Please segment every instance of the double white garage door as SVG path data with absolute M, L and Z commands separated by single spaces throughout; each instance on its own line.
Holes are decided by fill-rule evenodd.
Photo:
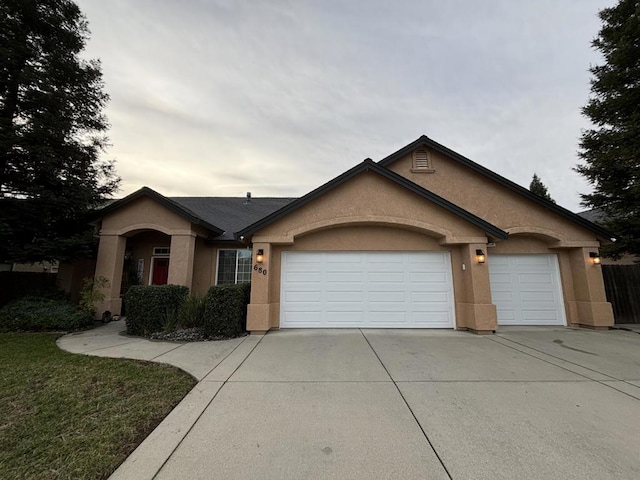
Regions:
M 450 328 L 454 327 L 453 293 L 449 252 L 284 252 L 282 260 L 281 303 L 280 324 L 282 328 L 297 327 L 426 328 Z
M 453 285 L 449 252 L 283 252 L 282 261 L 280 327 L 288 328 L 453 328 L 455 324 Z M 498 323 L 503 324 L 563 324 L 564 320 L 557 262 L 554 255 L 492 255 L 490 261 L 490 271 L 493 300 L 498 309 Z

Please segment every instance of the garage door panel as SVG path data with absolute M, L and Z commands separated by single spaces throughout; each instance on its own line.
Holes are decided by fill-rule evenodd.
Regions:
M 434 303 L 447 303 L 451 300 L 447 292 L 430 292 L 426 293 L 422 292 L 411 292 L 411 302 L 414 304 L 421 304 L 425 303 L 429 304 Z
M 368 311 L 368 320 L 372 326 L 381 326 L 402 328 L 407 322 L 407 318 L 405 312 L 385 311 Z
M 498 254 L 490 256 L 489 269 L 493 304 L 497 306 L 498 323 L 504 325 L 565 325 L 564 308 L 557 257 L 553 254 L 525 254 L 503 255 Z
M 318 311 L 292 310 L 294 309 L 282 313 L 280 318 L 281 322 L 285 322 L 290 321 L 294 318 L 297 323 L 304 324 L 313 325 L 319 322 L 322 317 L 322 312 Z
M 548 268 L 553 265 L 552 256 L 548 255 L 522 255 L 515 258 L 514 261 L 516 265 L 523 266 L 535 267 Z
M 294 283 L 304 283 L 311 282 L 315 283 L 321 280 L 320 274 L 315 272 L 286 272 L 286 278 L 287 282 Z
M 374 303 L 381 303 L 400 302 L 404 303 L 406 299 L 405 292 L 403 291 L 391 292 L 393 291 L 383 291 L 379 292 L 376 292 L 376 295 L 370 295 L 369 302 Z
M 322 258 L 322 262 L 329 264 L 362 264 L 364 260 L 358 252 L 348 253 L 350 252 L 339 252 L 341 253 L 340 257 L 331 255 L 325 256 L 324 258 L 318 257 L 317 252 L 309 252 L 304 255 L 313 256 L 318 258 Z M 301 252 L 296 252 L 296 256 Z
M 521 285 L 532 284 L 542 284 L 546 285 L 549 284 L 553 284 L 553 275 L 550 273 L 528 273 L 526 274 L 519 274 L 517 278 Z
M 537 308 L 527 309 L 526 308 L 522 310 L 522 318 L 524 322 L 531 323 L 538 323 L 541 321 L 546 322 L 555 322 L 559 320 L 559 316 L 557 310 L 545 310 Z
M 285 293 L 286 301 L 290 303 L 305 303 L 312 302 L 317 303 L 321 301 L 321 296 L 320 292 L 314 291 L 289 291 Z
M 364 321 L 364 317 L 362 311 L 338 311 L 334 312 L 332 311 L 330 312 L 326 312 L 325 317 L 326 325 L 323 326 L 338 328 L 342 327 L 343 323 L 347 322 L 353 327 L 357 327 L 362 325 Z M 316 327 L 315 323 L 313 326 Z
M 415 283 L 419 282 L 422 283 L 430 283 L 439 284 L 446 283 L 448 278 L 447 273 L 443 272 L 411 272 L 410 275 L 411 282 Z M 433 266 L 430 267 L 433 268 Z
M 423 312 L 412 312 L 412 320 L 416 327 L 425 327 L 446 328 L 448 321 L 448 315 L 449 315 L 447 311 L 434 311 L 430 312 L 428 318 L 421 314 Z
M 441 252 L 440 254 L 435 254 L 422 257 L 418 258 L 411 258 L 411 264 L 416 265 L 423 267 L 429 265 L 434 265 L 438 264 L 443 265 L 449 265 L 449 254 L 445 252 Z
M 341 302 L 353 300 L 354 301 L 364 301 L 364 292 L 360 291 L 355 291 L 342 290 L 338 291 L 326 291 L 326 300 L 329 302 Z
M 511 275 L 508 273 L 495 273 L 491 272 L 491 282 L 492 290 L 499 287 L 501 285 L 509 285 L 512 283 L 511 279 Z M 494 265 L 494 259 L 492 256 L 491 261 L 490 270 L 495 270 L 496 265 Z
M 338 272 L 330 271 L 326 273 L 326 277 L 327 281 L 334 283 L 339 282 L 361 283 L 363 280 L 363 276 L 361 272 Z
M 452 328 L 454 324 L 453 295 L 449 252 L 282 252 L 281 303 L 281 327 L 353 327 L 406 328 L 427 327 Z M 307 267 L 307 272 L 287 271 L 292 264 L 295 270 Z M 304 257 L 302 262 L 295 259 L 300 253 Z
M 513 302 L 513 292 L 509 291 L 492 291 L 492 295 L 493 303 L 497 305 L 497 304 L 509 302 Z
M 390 253 L 380 252 L 376 252 L 375 254 L 369 255 L 365 254 L 366 261 L 373 266 L 380 264 L 397 265 L 401 265 L 404 263 L 404 259 L 396 254 L 391 252 Z
M 516 321 L 516 314 L 514 310 L 510 309 L 505 309 L 497 308 L 497 313 L 499 321 L 499 323 L 508 324 L 514 324 L 512 323 Z M 504 323 L 506 322 L 512 322 L 510 323 Z
M 529 291 L 525 292 L 520 292 L 520 300 L 522 303 L 531 302 L 546 302 L 553 303 L 557 302 L 557 297 L 554 292 L 546 291 Z
M 387 272 L 381 271 L 379 272 L 368 272 L 367 279 L 369 282 L 392 283 L 405 283 L 405 273 L 401 272 Z

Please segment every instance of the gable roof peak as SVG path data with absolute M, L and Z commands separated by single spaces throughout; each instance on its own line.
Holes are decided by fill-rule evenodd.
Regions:
M 332 180 L 321 186 L 304 196 L 294 201 L 251 225 L 236 233 L 236 237 L 246 237 L 252 234 L 276 221 L 363 172 L 371 171 L 424 198 L 475 225 L 481 229 L 491 237 L 498 239 L 505 239 L 509 236 L 507 232 L 437 195 L 421 186 L 367 158 L 363 161 Z
M 206 221 L 189 209 L 175 201 L 159 193 L 147 186 L 144 186 L 124 198 L 115 201 L 104 207 L 96 211 L 94 217 L 95 220 L 102 218 L 106 215 L 144 196 L 149 197 L 171 211 L 197 225 L 199 225 L 209 230 L 216 235 L 224 234 L 224 230 Z
M 418 139 L 379 161 L 378 164 L 382 166 L 387 167 L 393 163 L 411 152 L 416 148 L 420 146 L 426 146 L 447 157 L 490 179 L 512 191 L 548 209 L 570 221 L 594 233 L 598 236 L 604 239 L 609 240 L 616 237 L 614 234 L 567 209 L 547 200 L 544 198 L 531 192 L 527 189 L 485 167 L 456 152 L 424 135 L 418 138 Z

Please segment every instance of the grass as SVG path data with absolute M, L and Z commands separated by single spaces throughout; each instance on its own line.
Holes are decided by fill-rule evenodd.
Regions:
M 106 479 L 186 394 L 196 383 L 192 377 L 174 367 L 146 362 L 75 355 L 60 350 L 55 343 L 57 334 L 0 333 L 0 478 L 41 479 Z

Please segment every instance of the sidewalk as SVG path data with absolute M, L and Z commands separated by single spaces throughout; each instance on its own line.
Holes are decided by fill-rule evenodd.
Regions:
M 144 441 L 111 476 L 110 480 L 150 480 L 157 474 L 215 397 L 220 389 L 262 339 L 262 336 L 247 336 L 229 340 L 205 342 L 162 342 L 127 336 L 125 322 L 121 319 L 89 331 L 76 333 L 61 337 L 57 342 L 60 348 L 69 352 L 96 356 L 116 358 L 129 358 L 164 363 L 178 367 L 194 376 L 199 382 Z

